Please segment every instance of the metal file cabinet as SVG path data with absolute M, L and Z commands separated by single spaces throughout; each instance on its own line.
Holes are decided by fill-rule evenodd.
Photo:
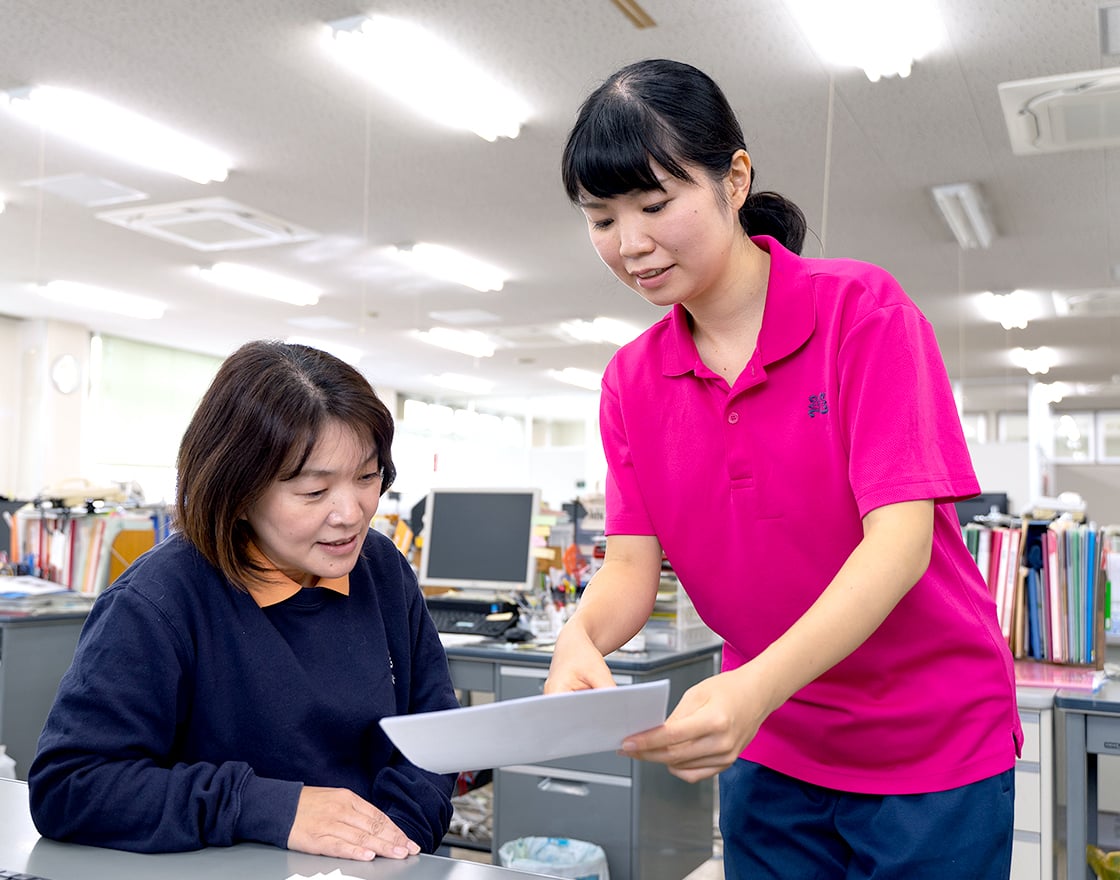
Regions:
M 611 880 L 680 880 L 712 856 L 714 786 L 710 780 L 692 785 L 674 777 L 661 765 L 638 761 L 609 752 L 554 760 L 535 765 L 515 765 L 494 770 L 494 861 L 501 843 L 526 836 L 564 837 L 594 842 L 605 849 Z M 667 678 L 670 682 L 670 708 L 688 688 L 713 672 L 712 653 L 706 653 L 681 665 L 651 673 L 612 671 L 619 685 Z M 541 694 L 548 667 L 502 662 L 497 669 L 496 698 L 502 700 Z
M 1015 804 L 1011 880 L 1053 880 L 1055 864 L 1055 850 L 1054 709 L 1055 692 L 1051 689 L 1033 688 L 1017 688 L 1018 708 L 1024 735 L 1022 754 L 1015 764 Z
M 35 755 L 38 738 L 55 697 L 60 679 L 70 666 L 81 629 L 86 617 L 86 612 L 46 613 L 32 616 L 0 613 L 0 740 L 17 763 L 17 777 L 24 779 Z

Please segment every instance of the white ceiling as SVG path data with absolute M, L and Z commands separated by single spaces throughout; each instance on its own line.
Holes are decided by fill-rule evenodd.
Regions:
M 0 107 L 0 291 L 0 314 L 73 320 L 100 331 L 222 356 L 249 338 L 301 335 L 361 347 L 361 368 L 377 386 L 452 401 L 425 377 L 446 371 L 493 379 L 493 398 L 529 398 L 547 411 L 572 391 L 546 371 L 571 366 L 600 371 L 614 349 L 607 345 L 567 345 L 555 330 L 561 321 L 605 315 L 648 325 L 658 312 L 617 283 L 593 255 L 581 216 L 566 201 L 558 177 L 559 153 L 580 100 L 618 65 L 647 56 L 672 57 L 699 65 L 723 84 L 742 120 L 761 187 L 781 191 L 802 205 L 813 232 L 805 253 L 854 257 L 882 264 L 895 274 L 937 327 L 951 377 L 962 382 L 968 409 L 1025 409 L 1028 375 L 1008 361 L 1010 347 L 1052 346 L 1063 360 L 1045 379 L 1081 384 L 1093 395 L 1064 400 L 1062 409 L 1120 407 L 1120 311 L 1087 318 L 1050 317 L 1011 332 L 980 320 L 974 294 L 982 290 L 1111 288 L 1120 254 L 1120 154 L 1113 148 L 1028 156 L 1013 155 L 996 88 L 1001 82 L 1116 66 L 1120 59 L 1101 54 L 1096 0 L 938 0 L 947 39 L 906 78 L 871 83 L 859 70 L 830 70 L 815 56 L 781 0 L 642 0 L 658 26 L 640 30 L 605 0 L 0 0 L 0 89 L 46 83 L 83 89 L 177 128 L 231 155 L 235 167 L 225 183 L 201 185 L 126 165 L 41 133 Z M 376 10 L 419 21 L 477 58 L 528 101 L 533 115 L 517 139 L 490 143 L 418 118 L 333 61 L 322 47 L 323 22 Z M 317 307 L 300 308 L 222 291 L 189 272 L 216 257 L 107 223 L 92 209 L 24 183 L 75 172 L 100 177 L 149 195 L 138 207 L 222 197 L 315 232 L 307 242 L 226 252 L 219 256 L 291 274 L 326 290 Z M 384 256 L 388 245 L 421 240 L 451 245 L 507 269 L 512 278 L 501 293 L 484 294 L 411 276 Z M 53 306 L 33 292 L 33 282 L 79 280 L 161 299 L 170 307 L 159 321 L 133 321 Z M 977 182 L 987 195 L 999 236 L 987 251 L 961 251 L 933 206 L 929 186 L 962 181 Z M 415 342 L 408 331 L 441 323 L 432 313 L 482 310 L 495 318 L 465 326 L 494 333 L 503 345 L 492 358 L 478 360 Z M 298 325 L 305 319 L 338 323 L 333 330 Z

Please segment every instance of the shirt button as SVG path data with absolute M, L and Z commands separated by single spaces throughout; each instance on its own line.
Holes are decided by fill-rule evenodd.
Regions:
M 728 416 L 728 423 L 733 425 L 738 423 L 739 419 L 739 414 L 736 412 L 731 412 Z

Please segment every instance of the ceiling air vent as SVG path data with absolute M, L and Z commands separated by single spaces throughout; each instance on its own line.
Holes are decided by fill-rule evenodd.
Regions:
M 1099 317 L 1120 315 L 1120 288 L 1104 288 L 1063 291 L 1056 291 L 1052 293 L 1055 313 L 1059 316 L 1072 316 Z
M 1023 155 L 1108 147 L 1120 145 L 1120 67 L 1100 70 L 1003 83 L 997 87 L 1014 154 Z
M 161 205 L 97 213 L 98 218 L 131 230 L 186 246 L 199 251 L 216 251 L 267 246 L 303 241 L 318 237 L 313 232 L 251 208 L 223 198 L 208 198 Z

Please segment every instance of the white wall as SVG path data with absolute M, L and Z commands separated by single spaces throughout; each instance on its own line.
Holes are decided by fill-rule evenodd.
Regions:
M 83 416 L 89 360 L 89 330 L 78 325 L 55 321 L 3 319 L 0 323 L 0 366 L 4 371 L 9 397 L 0 408 L 0 430 L 4 439 L 0 461 L 0 491 L 12 497 L 31 498 L 45 488 L 80 476 Z M 62 355 L 71 355 L 77 360 L 81 378 L 80 387 L 71 394 L 60 393 L 50 382 L 51 365 Z
M 1032 502 L 1029 486 L 1028 444 L 1024 442 L 1013 442 L 980 444 L 969 442 L 968 447 L 982 492 L 1006 492 L 1009 497 L 1009 512 L 1014 513 L 1024 511 Z
M 20 342 L 20 327 L 23 322 L 0 315 L 0 374 L 2 378 L 4 391 L 0 396 L 0 495 L 14 497 L 18 494 L 16 490 L 18 475 L 18 439 L 20 435 L 20 403 L 22 399 L 22 346 Z

